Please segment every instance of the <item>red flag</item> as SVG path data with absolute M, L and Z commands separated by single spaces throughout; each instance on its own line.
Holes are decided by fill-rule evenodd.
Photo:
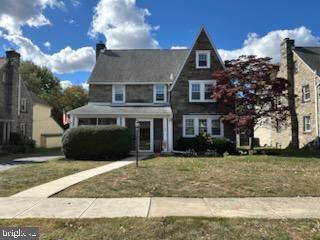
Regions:
M 67 115 L 63 110 L 63 125 L 66 125 L 71 123 L 71 121 L 69 115 Z

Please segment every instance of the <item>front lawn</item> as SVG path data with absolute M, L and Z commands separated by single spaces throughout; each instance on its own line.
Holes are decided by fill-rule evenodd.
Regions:
M 257 156 L 231 156 L 223 158 L 193 158 L 171 157 L 160 157 L 140 162 L 140 168 L 136 169 L 134 164 L 117 170 L 94 177 L 69 188 L 56 195 L 56 197 L 140 197 L 144 196 L 165 197 L 251 197 L 266 196 L 270 197 L 281 196 L 320 196 L 320 158 L 310 157 L 297 157 L 256 155 Z
M 91 219 L 63 220 L 41 219 L 13 220 L 0 220 L 0 226 L 31 226 L 40 228 L 41 239 L 46 240 L 54 240 L 58 239 L 69 240 L 86 240 L 109 239 L 115 240 L 130 239 L 170 239 L 183 240 L 206 239 L 211 240 L 216 239 L 221 240 L 225 239 L 232 240 L 280 239 L 320 239 L 320 220 L 281 220 L 225 219 L 185 218 L 117 218 L 115 219 Z
M 70 161 L 62 159 L 62 160 L 49 161 L 47 162 L 22 165 L 11 169 L 0 172 L 0 197 L 6 197 L 27 189 L 44 183 L 49 182 L 68 175 L 81 171 L 100 166 L 110 162 L 96 161 Z

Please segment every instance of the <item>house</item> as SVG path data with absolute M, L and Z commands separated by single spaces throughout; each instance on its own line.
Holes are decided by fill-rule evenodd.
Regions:
M 9 143 L 11 133 L 20 133 L 25 136 L 35 140 L 37 147 L 57 147 L 61 146 L 61 137 L 63 133 L 63 129 L 51 118 L 51 107 L 39 97 L 27 89 L 19 71 L 20 63 L 20 54 L 13 50 L 6 51 L 6 57 L 0 58 L 0 147 Z
M 89 104 L 69 112 L 72 122 L 71 127 L 76 127 L 80 125 L 98 125 L 115 124 L 128 127 L 130 131 L 133 145 L 135 147 L 135 122 L 140 121 L 140 140 L 139 150 L 149 152 L 172 151 L 176 149 L 177 143 L 181 137 L 193 137 L 205 132 L 216 137 L 224 137 L 234 140 L 235 135 L 233 126 L 222 121 L 222 116 L 234 110 L 234 106 L 221 102 L 216 102 L 211 99 L 212 89 L 217 82 L 212 77 L 212 72 L 224 69 L 224 64 L 218 53 L 205 28 L 201 29 L 191 49 L 136 49 L 118 50 L 106 49 L 105 44 L 99 43 L 96 47 L 96 64 L 88 81 L 89 87 Z
M 262 139 L 265 145 L 280 148 L 285 148 L 291 144 L 292 134 L 298 133 L 298 144 L 300 148 L 307 146 L 319 146 L 319 119 L 320 75 L 320 47 L 307 47 L 295 46 L 295 41 L 286 37 L 281 44 L 281 55 L 280 68 L 277 76 L 288 79 L 291 84 L 288 90 L 292 100 L 290 103 L 290 98 L 283 104 L 290 104 L 295 111 L 286 123 L 275 128 L 270 123 L 270 121 L 261 125 L 259 130 L 255 134 L 256 137 Z

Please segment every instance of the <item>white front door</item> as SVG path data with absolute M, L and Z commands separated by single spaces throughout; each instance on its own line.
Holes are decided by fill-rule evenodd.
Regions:
M 139 151 L 142 152 L 153 152 L 153 120 L 151 119 L 138 119 L 139 123 L 140 123 L 139 136 Z

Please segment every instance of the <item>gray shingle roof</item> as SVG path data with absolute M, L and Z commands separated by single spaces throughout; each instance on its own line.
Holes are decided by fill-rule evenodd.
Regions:
M 175 78 L 183 64 L 189 52 L 187 49 L 180 50 L 142 49 L 140 50 L 107 50 L 101 53 L 89 79 L 88 83 L 115 82 L 160 82 L 172 82 L 173 79 L 169 79 L 172 73 L 174 78 Z
M 312 69 L 317 71 L 317 74 L 320 74 L 320 47 L 295 47 L 294 52 Z
M 88 104 L 86 105 L 68 112 L 68 114 L 79 115 L 95 115 L 93 116 L 100 115 L 136 115 L 134 116 L 141 115 L 145 116 L 148 115 L 152 116 L 159 115 L 172 116 L 172 111 L 170 106 L 116 106 L 104 105 Z
M 6 58 L 0 58 L 0 69 L 5 65 L 7 61 Z

